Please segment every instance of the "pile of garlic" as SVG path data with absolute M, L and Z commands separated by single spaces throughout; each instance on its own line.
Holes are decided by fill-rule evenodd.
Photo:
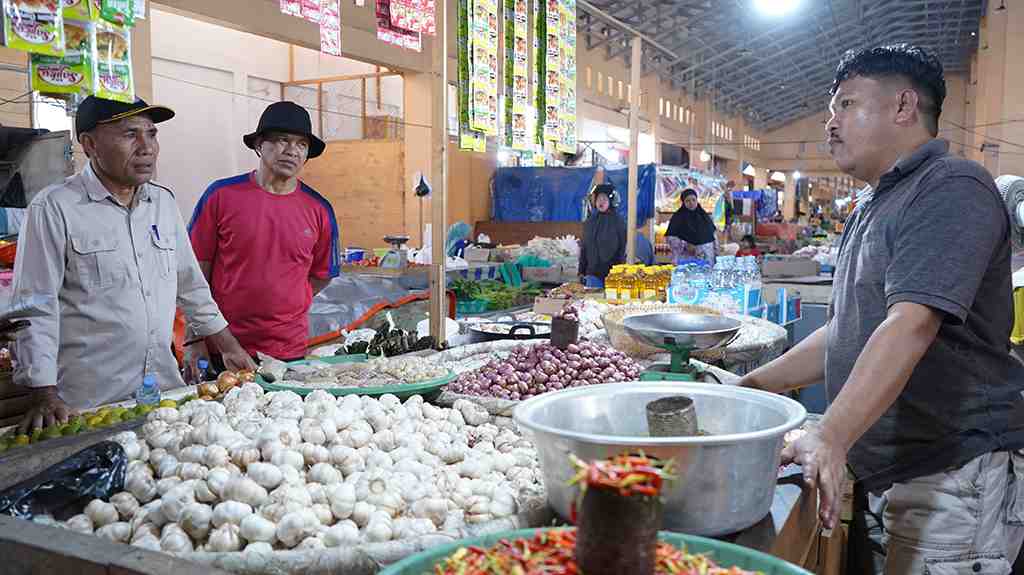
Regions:
M 248 383 L 229 392 L 222 403 L 194 400 L 177 409 L 163 407 L 153 411 L 139 433 L 125 432 L 115 436 L 130 458 L 124 490 L 106 501 L 96 500 L 62 526 L 145 548 L 177 553 L 196 551 L 268 551 L 276 549 L 317 549 L 405 539 L 516 515 L 519 495 L 541 490 L 537 455 L 531 444 L 512 431 L 491 424 L 487 412 L 474 403 L 462 400 L 449 409 L 436 407 L 415 396 L 404 402 L 389 394 L 377 399 L 352 395 L 337 399 L 323 391 L 311 392 L 305 399 L 291 392 L 265 393 L 259 385 Z

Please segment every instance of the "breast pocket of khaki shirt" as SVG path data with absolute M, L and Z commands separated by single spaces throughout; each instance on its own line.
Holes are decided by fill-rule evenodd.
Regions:
M 161 234 L 155 230 L 151 230 L 150 234 L 153 245 L 155 247 L 158 270 L 162 278 L 170 278 L 176 276 L 177 268 L 176 243 L 176 238 Z
M 70 262 L 78 274 L 82 285 L 91 288 L 105 288 L 111 286 L 118 277 L 123 273 L 124 265 L 118 255 L 119 240 L 115 237 L 95 235 L 83 235 L 72 238 L 73 261 Z

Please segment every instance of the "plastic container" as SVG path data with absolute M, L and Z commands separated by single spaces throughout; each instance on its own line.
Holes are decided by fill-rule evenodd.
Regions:
M 150 374 L 146 374 L 143 379 L 142 383 L 136 391 L 135 396 L 137 404 L 154 405 L 159 404 L 161 398 L 159 386 L 155 375 Z
M 760 571 L 764 575 L 812 575 L 808 571 L 773 556 L 734 544 L 702 537 L 662 531 L 659 535 L 659 539 L 694 554 L 706 554 L 712 557 L 719 566 L 728 568 L 734 566 L 748 570 Z M 470 546 L 489 547 L 504 539 L 532 538 L 539 529 L 524 529 L 513 531 L 508 531 L 460 541 L 445 545 L 439 545 L 391 565 L 382 571 L 380 575 L 433 575 L 435 567 L 460 548 Z M 544 528 L 544 532 L 559 528 Z
M 479 299 L 474 299 L 472 300 L 460 300 L 456 302 L 456 312 L 461 315 L 470 314 L 478 314 L 487 311 L 489 303 L 487 300 Z

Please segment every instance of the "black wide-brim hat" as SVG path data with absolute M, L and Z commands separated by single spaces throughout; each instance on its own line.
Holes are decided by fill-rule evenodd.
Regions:
M 322 140 L 313 134 L 310 116 L 306 109 L 290 101 L 272 103 L 262 114 L 256 131 L 243 137 L 243 141 L 248 148 L 255 150 L 257 139 L 268 131 L 280 132 L 304 136 L 309 139 L 310 145 L 307 158 L 312 159 L 322 155 L 326 145 Z

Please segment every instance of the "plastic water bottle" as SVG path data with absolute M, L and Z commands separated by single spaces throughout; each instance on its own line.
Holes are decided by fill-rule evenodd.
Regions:
M 209 362 L 205 359 L 199 359 L 197 362 L 197 367 L 198 375 L 197 373 L 198 383 L 210 381 L 216 377 L 211 377 Z
M 146 405 L 155 405 L 159 404 L 161 398 L 160 389 L 155 375 L 151 374 L 146 374 L 143 379 L 142 383 L 137 390 L 135 394 L 136 403 Z

